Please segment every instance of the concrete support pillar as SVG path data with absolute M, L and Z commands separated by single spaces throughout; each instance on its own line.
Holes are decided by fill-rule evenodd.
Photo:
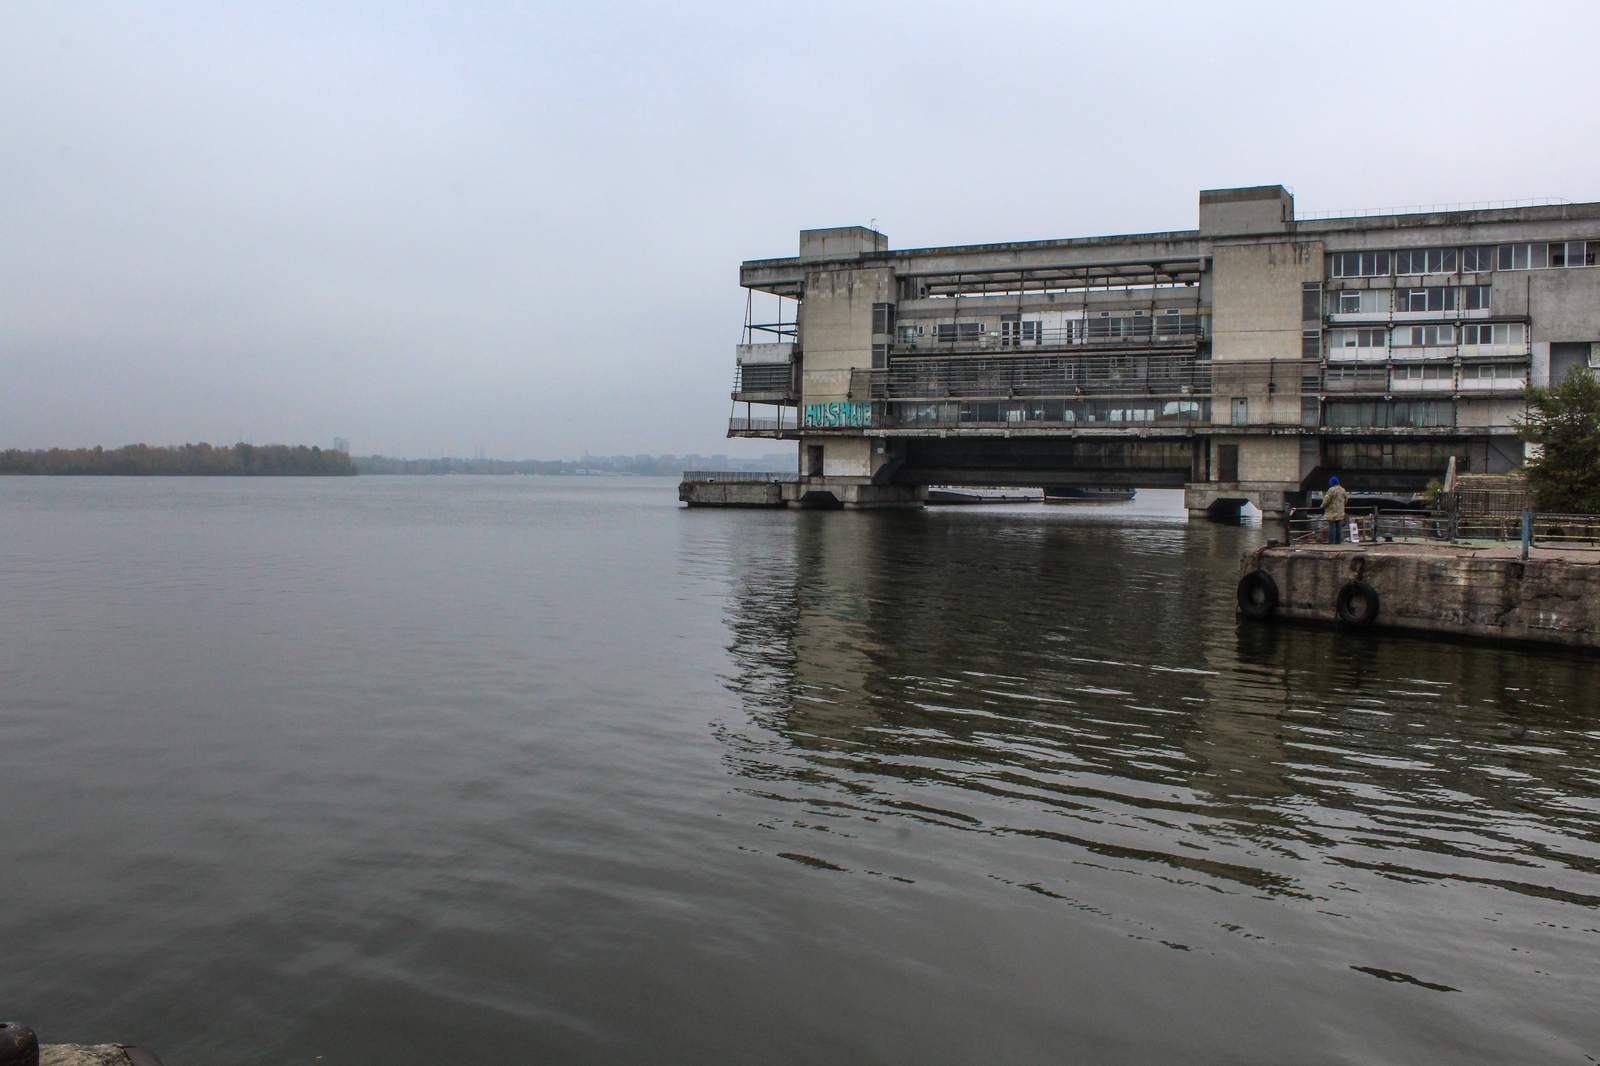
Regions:
M 1263 513 L 1263 526 L 1276 533 L 1281 533 L 1288 508 L 1288 497 L 1299 488 L 1296 483 L 1258 482 L 1204 482 L 1185 485 L 1185 506 L 1190 520 L 1205 519 L 1224 522 L 1238 522 L 1243 504 L 1250 503 Z
M 922 507 L 928 493 L 924 485 L 874 485 L 869 480 L 831 477 L 809 477 L 783 487 L 785 502 L 806 509 L 870 509 Z

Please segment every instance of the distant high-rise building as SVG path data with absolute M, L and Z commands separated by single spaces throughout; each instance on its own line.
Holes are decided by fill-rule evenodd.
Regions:
M 343 452 L 349 455 L 350 449 L 350 441 L 346 438 L 339 436 L 334 436 L 332 442 L 332 447 L 334 451 Z

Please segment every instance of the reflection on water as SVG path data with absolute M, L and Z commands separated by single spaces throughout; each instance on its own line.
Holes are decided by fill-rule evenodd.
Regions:
M 1230 598 L 1237 560 L 1259 531 L 1184 523 L 1170 495 L 1113 508 L 973 508 L 906 514 L 685 511 L 667 479 L 402 478 L 335 479 L 0 479 L 0 1011 L 59 1039 L 128 1039 L 181 1063 L 694 1062 L 1580 1062 L 1600 1055 L 1593 1004 L 1600 996 L 1600 741 L 1592 659 L 1318 630 L 1235 626 Z
M 1237 559 L 1254 534 L 1148 516 L 948 513 L 801 516 L 736 554 L 728 683 L 749 716 L 724 728 L 727 759 L 782 832 L 772 851 L 816 867 L 939 882 L 943 891 L 970 893 L 981 881 L 1058 901 L 1072 921 L 1097 923 L 1132 940 L 1215 958 L 1191 977 L 1237 983 L 1285 966 L 1294 977 L 1253 991 L 1257 1010 L 1374 1013 L 1344 1038 L 1385 1058 L 1409 1043 L 1420 1053 L 1567 1057 L 1600 1052 L 1592 1006 L 1600 974 L 1600 717 L 1595 712 L 1593 659 L 1327 630 L 1235 624 L 1230 595 Z M 896 827 L 923 828 L 908 848 Z

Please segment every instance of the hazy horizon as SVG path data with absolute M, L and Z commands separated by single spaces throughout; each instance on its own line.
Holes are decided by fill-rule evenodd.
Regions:
M 763 455 L 780 445 L 722 438 L 745 300 L 736 272 L 741 259 L 793 255 L 799 228 L 873 222 L 899 247 L 1193 228 L 1198 189 L 1282 182 L 1295 190 L 1299 211 L 1540 197 L 1600 200 L 1588 46 L 1600 14 L 1579 3 L 1526 4 L 1508 19 L 1499 5 L 1149 5 L 1140 9 L 823 3 L 800 9 L 726 3 L 656 6 L 286 4 L 249 8 L 203 4 L 11 3 L 0 9 L 0 132 L 9 150 L 0 190 L 8 218 L 0 266 L 0 449 L 249 440 L 323 445 L 345 436 L 359 454 L 532 458 L 641 453 Z

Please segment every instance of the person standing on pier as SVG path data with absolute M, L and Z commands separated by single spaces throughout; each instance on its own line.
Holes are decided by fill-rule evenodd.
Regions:
M 1323 498 L 1323 516 L 1327 526 L 1327 542 L 1331 544 L 1339 544 L 1344 542 L 1346 525 L 1346 502 L 1348 498 L 1348 492 L 1340 483 L 1337 476 L 1332 476 L 1329 482 L 1329 487 Z

